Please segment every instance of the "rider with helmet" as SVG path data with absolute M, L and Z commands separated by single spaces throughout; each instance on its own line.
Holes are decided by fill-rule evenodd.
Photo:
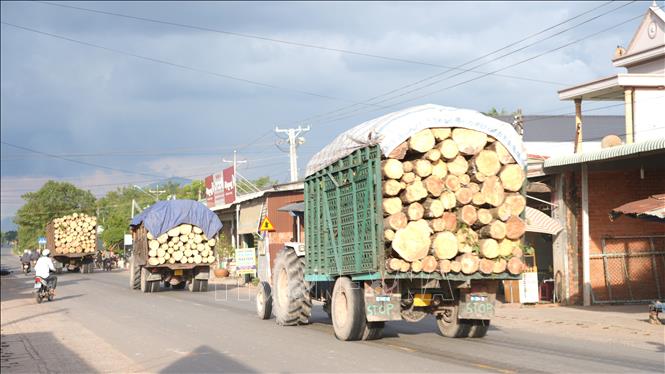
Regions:
M 36 276 L 46 280 L 53 293 L 55 289 L 57 284 L 57 278 L 54 274 L 50 274 L 51 271 L 55 272 L 56 270 L 54 265 L 50 257 L 50 249 L 45 249 L 42 253 L 36 264 L 34 268 Z

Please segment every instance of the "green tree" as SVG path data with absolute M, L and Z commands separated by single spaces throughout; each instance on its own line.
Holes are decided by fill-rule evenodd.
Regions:
M 38 191 L 27 193 L 21 196 L 26 202 L 17 212 L 14 221 L 18 226 L 18 250 L 38 247 L 37 238 L 45 235 L 45 227 L 52 219 L 76 212 L 95 215 L 95 198 L 90 191 L 85 191 L 67 182 L 59 182 L 49 180 Z
M 124 236 L 124 234 L 129 233 L 129 227 L 132 217 L 132 200 L 135 204 L 134 215 L 139 214 L 141 210 L 155 202 L 154 198 L 139 190 L 133 187 L 125 186 L 109 192 L 103 197 L 98 200 L 97 204 L 99 211 L 98 223 L 103 226 L 104 230 L 101 234 L 101 238 L 106 248 L 117 252 L 121 252 Z
M 189 184 L 177 189 L 176 196 L 179 200 L 180 199 L 198 200 L 205 197 L 205 186 L 203 180 L 194 180 Z
M 510 114 L 506 110 L 502 108 L 503 109 L 498 110 L 494 107 L 492 107 L 489 111 L 482 113 L 484 114 L 491 117 L 495 117 L 502 116 Z
M 17 237 L 17 231 L 13 230 L 9 230 L 11 231 L 2 232 L 2 243 L 10 243 L 16 241 Z

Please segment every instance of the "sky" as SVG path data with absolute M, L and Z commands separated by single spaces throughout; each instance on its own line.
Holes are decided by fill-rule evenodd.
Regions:
M 561 114 L 573 111 L 572 103 L 559 101 L 556 90 L 620 72 L 610 64 L 616 45 L 627 45 L 651 2 L 565 2 L 58 2 L 1 2 L 0 62 L 1 198 L 2 230 L 6 230 L 11 217 L 22 204 L 21 194 L 39 189 L 47 179 L 69 181 L 99 196 L 122 185 L 146 185 L 169 177 L 202 178 L 227 166 L 237 148 L 240 174 L 250 179 L 266 175 L 283 182 L 290 180 L 287 147 L 273 128 L 311 126 L 297 152 L 300 175 L 313 154 L 343 131 L 365 121 L 406 107 L 428 103 L 486 111 L 493 107 L 510 111 L 521 108 L 525 114 Z M 592 114 L 621 114 L 621 108 L 609 108 Z

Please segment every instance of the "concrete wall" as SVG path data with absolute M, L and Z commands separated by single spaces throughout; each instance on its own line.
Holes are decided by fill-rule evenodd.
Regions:
M 267 215 L 275 227 L 275 231 L 269 233 L 270 266 L 271 270 L 274 264 L 274 260 L 278 252 L 284 247 L 284 243 L 294 240 L 299 241 L 295 236 L 295 218 L 291 216 L 288 212 L 278 211 L 278 209 L 291 203 L 303 201 L 304 197 L 302 191 L 290 191 L 270 194 L 267 199 Z

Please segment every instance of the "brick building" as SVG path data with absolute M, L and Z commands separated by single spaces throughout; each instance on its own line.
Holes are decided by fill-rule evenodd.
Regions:
M 543 175 L 550 179 L 552 214 L 566 229 L 554 238 L 553 245 L 555 276 L 560 297 L 564 303 L 579 304 L 647 301 L 665 296 L 665 224 L 626 217 L 611 221 L 609 212 L 623 204 L 665 192 L 665 13 L 654 3 L 647 11 L 642 22 L 627 49 L 618 48 L 613 61 L 615 67 L 626 68 L 628 72 L 559 90 L 560 99 L 573 101 L 576 109 L 574 153 L 548 158 L 542 164 Z M 585 121 L 582 115 L 582 101 L 618 101 L 624 104 L 624 131 L 604 139 L 602 149 L 590 150 L 583 147 Z

